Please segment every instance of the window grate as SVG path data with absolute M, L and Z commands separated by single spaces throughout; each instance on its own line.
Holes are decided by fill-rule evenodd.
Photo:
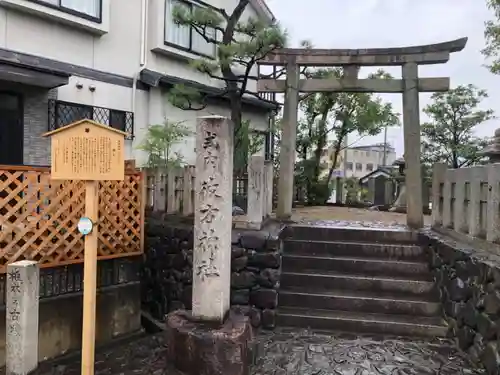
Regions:
M 89 119 L 125 132 L 129 134 L 124 138 L 129 140 L 134 138 L 134 117 L 133 112 L 124 111 L 101 107 L 87 105 L 50 99 L 48 107 L 48 130 L 52 131 L 80 120 Z

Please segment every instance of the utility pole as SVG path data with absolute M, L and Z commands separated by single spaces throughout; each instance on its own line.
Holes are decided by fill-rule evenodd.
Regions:
M 384 128 L 384 137 L 383 154 L 383 166 L 386 166 L 387 160 L 387 125 L 385 125 Z

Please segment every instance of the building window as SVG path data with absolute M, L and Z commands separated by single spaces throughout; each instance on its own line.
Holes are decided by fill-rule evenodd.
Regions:
M 93 120 L 101 124 L 108 125 L 118 130 L 128 133 L 127 139 L 133 139 L 134 123 L 134 117 L 132 112 L 118 110 L 75 103 L 53 100 L 49 100 L 49 131 L 54 130 L 80 120 L 87 119 Z
M 165 44 L 174 46 L 180 49 L 200 55 L 214 58 L 216 55 L 216 44 L 210 43 L 192 27 L 187 25 L 180 25 L 175 23 L 173 17 L 173 9 L 177 6 L 182 8 L 187 12 L 194 12 L 202 7 L 187 0 L 166 0 L 165 11 Z M 206 28 L 204 35 L 208 38 L 216 39 L 216 34 L 215 29 Z
M 373 165 L 372 163 L 368 163 L 366 166 L 366 171 L 370 172 L 373 171 Z
M 356 171 L 362 171 L 362 164 L 360 163 L 356 163 Z
M 43 4 L 55 9 L 71 14 L 86 18 L 95 21 L 100 22 L 101 18 L 102 0 L 29 0 L 36 3 Z
M 348 170 L 352 171 L 353 169 L 353 164 L 352 162 L 348 162 L 347 165 L 347 170 Z

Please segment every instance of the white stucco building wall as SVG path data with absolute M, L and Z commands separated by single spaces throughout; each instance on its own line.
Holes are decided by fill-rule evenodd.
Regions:
M 184 121 L 194 132 L 197 116 L 209 114 L 229 115 L 228 101 L 221 100 L 201 111 L 184 111 L 176 108 L 166 101 L 163 93 L 172 86 L 171 77 L 208 88 L 222 88 L 223 82 L 196 71 L 189 66 L 189 61 L 201 56 L 168 43 L 170 0 L 92 0 L 101 6 L 94 9 L 87 8 L 93 15 L 75 12 L 50 4 L 58 4 L 57 0 L 0 0 L 0 66 L 13 63 L 62 71 L 70 75 L 68 83 L 47 91 L 44 101 L 56 100 L 79 105 L 101 107 L 111 110 L 133 113 L 134 139 L 127 141 L 127 158 L 135 158 L 140 166 L 145 160 L 145 155 L 136 149 L 145 136 L 148 125 L 160 123 L 165 119 L 173 121 Z M 43 105 L 25 113 L 37 112 L 30 120 L 25 117 L 24 136 L 28 133 L 31 138 L 30 148 L 38 150 L 35 155 L 29 154 L 25 140 L 24 164 L 47 165 L 49 161 L 48 141 L 40 137 L 47 129 L 48 119 L 42 118 Z M 263 105 L 255 97 L 243 106 L 244 118 L 250 119 L 252 127 L 264 131 L 268 129 L 272 105 Z M 209 0 L 208 4 L 193 0 L 186 0 L 194 6 L 213 6 L 223 8 L 230 13 L 237 4 L 237 0 Z M 194 138 L 185 141 L 179 148 L 188 162 L 194 161 Z M 163 77 L 155 87 L 141 81 L 141 73 L 145 69 Z M 16 90 L 25 97 L 28 91 L 11 84 L 0 72 L 0 92 Z M 270 17 L 264 8 L 256 6 L 260 1 L 252 1 L 252 5 L 246 10 L 245 17 L 251 16 Z M 255 82 L 250 82 L 249 89 L 255 89 Z M 24 100 L 25 106 L 30 100 Z

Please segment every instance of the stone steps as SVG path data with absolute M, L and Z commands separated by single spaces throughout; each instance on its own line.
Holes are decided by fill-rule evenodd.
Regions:
M 279 307 L 278 324 L 284 326 L 308 328 L 322 330 L 329 330 L 401 336 L 436 337 L 445 337 L 447 329 L 442 318 L 438 317 L 417 317 L 409 315 L 399 315 L 377 314 L 353 311 L 317 310 L 312 310 L 308 308 Z
M 416 315 L 432 317 L 440 314 L 441 307 L 437 298 L 427 298 L 420 295 L 409 296 L 386 293 L 376 293 L 351 290 L 316 290 L 312 292 L 307 288 L 302 288 L 290 288 L 281 291 L 279 296 L 280 306 L 293 307 L 307 306 L 312 309 L 325 310 L 351 311 L 379 313 Z
M 295 240 L 316 241 L 333 242 L 338 241 L 364 243 L 401 244 L 414 245 L 418 242 L 418 234 L 414 232 L 398 228 L 381 228 L 357 227 L 353 228 L 345 226 L 341 226 L 337 227 L 333 226 L 294 225 L 293 225 L 284 229 L 281 236 L 285 240 Z
M 368 258 L 383 258 L 395 260 L 422 261 L 427 261 L 424 250 L 420 246 L 409 244 L 388 244 L 363 242 L 333 241 L 316 241 L 294 240 L 285 240 L 286 255 L 340 256 L 350 257 L 354 256 Z
M 291 272 L 298 271 L 305 269 L 311 271 L 329 271 L 347 273 L 345 274 L 359 273 L 368 276 L 412 277 L 419 280 L 431 280 L 431 276 L 428 269 L 428 264 L 423 262 L 406 261 L 386 259 L 347 257 L 314 256 L 306 255 L 290 255 L 284 254 L 282 260 L 284 269 Z
M 373 276 L 369 276 L 358 274 L 348 274 L 324 271 L 322 272 L 306 270 L 302 272 L 293 272 L 283 271 L 281 278 L 281 288 L 307 286 L 315 291 L 317 288 L 334 289 L 361 290 L 375 292 L 382 292 L 403 293 L 411 295 L 419 295 L 426 294 L 430 296 L 435 295 L 435 287 L 434 282 L 427 280 L 417 280 L 400 278 Z
M 417 243 L 416 233 L 400 229 L 379 229 L 339 227 L 322 227 L 299 225 L 284 229 L 281 285 L 279 300 L 278 324 L 298 327 L 363 333 L 428 337 L 445 336 L 447 329 L 441 316 L 441 308 L 433 279 L 429 269 L 425 251 Z

